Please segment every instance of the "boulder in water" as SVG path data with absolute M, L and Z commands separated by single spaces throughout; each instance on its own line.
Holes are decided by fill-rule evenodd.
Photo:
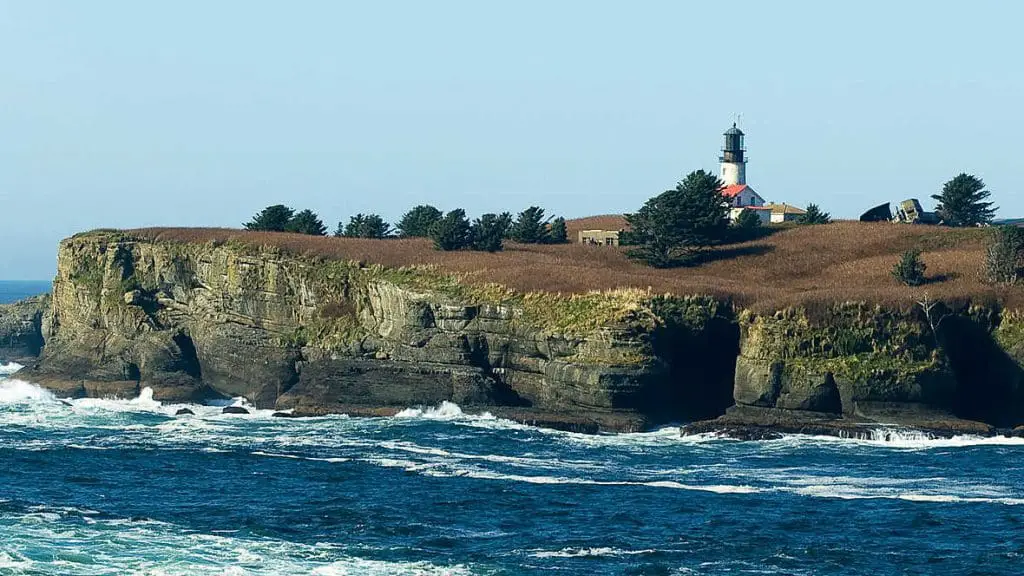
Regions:
M 181 408 L 176 411 L 175 416 L 194 415 L 193 411 L 187 408 Z
M 299 416 L 291 412 L 274 412 L 271 417 L 286 418 L 295 418 Z
M 223 408 L 222 414 L 248 414 L 250 413 L 246 408 L 239 406 L 228 406 Z

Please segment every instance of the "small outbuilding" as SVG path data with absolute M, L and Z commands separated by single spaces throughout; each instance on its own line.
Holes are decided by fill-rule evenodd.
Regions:
M 597 230 L 582 230 L 578 232 L 579 243 L 586 245 L 615 246 L 619 246 L 619 241 L 620 231 L 602 230 Z
M 797 221 L 800 217 L 806 214 L 806 210 L 795 206 L 784 203 L 772 203 L 765 206 L 770 210 L 770 223 L 781 223 Z

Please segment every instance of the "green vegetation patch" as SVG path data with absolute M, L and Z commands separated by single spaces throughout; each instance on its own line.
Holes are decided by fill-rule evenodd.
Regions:
M 1024 311 L 1016 310 L 1004 310 L 1001 316 L 999 324 L 995 330 L 993 335 L 998 344 L 1006 351 L 1010 351 L 1024 349 Z
M 788 376 L 801 381 L 830 372 L 836 380 L 858 383 L 870 383 L 888 382 L 897 387 L 914 383 L 920 375 L 933 370 L 936 366 L 936 359 L 918 360 L 907 360 L 880 353 L 863 353 L 846 356 L 823 358 L 793 358 L 786 360 L 784 369 Z
M 876 355 L 898 362 L 930 362 L 937 344 L 928 324 L 911 312 L 903 313 L 861 303 L 842 303 L 819 311 L 812 317 L 802 308 L 793 308 L 779 311 L 772 315 L 758 315 L 748 312 L 741 313 L 741 324 L 748 336 L 748 341 L 756 342 L 759 356 L 774 360 L 811 359 L 820 360 L 843 358 L 862 358 L 866 355 Z

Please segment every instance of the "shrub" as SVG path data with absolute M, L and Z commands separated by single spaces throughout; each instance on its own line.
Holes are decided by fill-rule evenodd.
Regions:
M 757 228 L 761 226 L 761 217 L 754 211 L 749 209 L 745 209 L 740 212 L 733 225 L 738 228 L 748 230 Z
M 992 230 L 992 235 L 986 247 L 985 260 L 985 275 L 988 282 L 996 284 L 1015 284 L 1020 276 L 1022 253 L 1024 253 L 1024 229 L 1013 226 L 1000 226 Z
M 462 209 L 456 209 L 449 212 L 431 227 L 430 235 L 436 249 L 446 251 L 451 251 L 464 249 L 471 246 L 473 238 L 471 226 Z
M 925 276 L 926 266 L 920 257 L 921 251 L 917 249 L 912 249 L 903 253 L 900 260 L 896 264 L 891 271 L 892 275 L 897 281 L 909 286 L 919 286 L 925 283 L 926 279 Z
M 807 206 L 805 214 L 800 216 L 797 221 L 798 224 L 807 225 L 829 224 L 831 220 L 830 214 L 822 211 L 817 205 L 812 203 Z

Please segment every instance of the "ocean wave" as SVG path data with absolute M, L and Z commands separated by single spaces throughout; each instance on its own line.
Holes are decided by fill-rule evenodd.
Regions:
M 33 384 L 20 380 L 11 378 L 0 380 L 0 404 L 17 404 L 43 402 L 52 403 L 56 403 L 56 398 L 52 393 Z
M 458 420 L 462 419 L 483 420 L 497 420 L 494 416 L 487 412 L 477 415 L 468 415 L 464 413 L 459 405 L 448 401 L 444 401 L 436 407 L 422 407 L 406 408 L 395 415 L 394 418 L 401 419 L 411 419 L 415 418 L 433 420 Z
M 870 438 L 843 438 L 832 436 L 789 434 L 780 439 L 763 441 L 766 446 L 796 447 L 800 445 L 817 444 L 826 444 L 836 446 L 849 446 L 876 447 L 911 450 L 925 450 L 941 448 L 962 448 L 978 446 L 1024 446 L 1024 438 L 1002 436 L 958 435 L 950 437 L 939 437 L 923 431 L 898 427 L 881 427 L 871 430 Z
M 823 484 L 825 485 L 811 485 L 799 488 L 781 489 L 796 494 L 821 498 L 849 500 L 869 500 L 882 499 L 901 500 L 911 502 L 934 503 L 971 504 L 995 504 L 1013 506 L 1024 505 L 1024 498 L 975 496 L 907 491 L 874 491 L 847 485 Z
M 0 376 L 8 375 L 12 374 L 21 370 L 24 366 L 20 364 L 13 362 L 4 364 L 0 364 Z
M 462 565 L 443 566 L 427 562 L 391 561 L 362 557 L 337 544 L 301 544 L 276 539 L 238 537 L 225 533 L 191 533 L 177 525 L 151 520 L 131 520 L 124 518 L 104 518 L 85 513 L 53 508 L 0 514 L 0 539 L 4 544 L 0 556 L 0 571 L 10 575 L 45 574 L 76 576 L 97 574 L 204 575 L 247 575 L 256 576 L 290 574 L 329 576 L 354 574 L 377 575 L 461 576 L 473 574 L 469 567 Z M 68 533 L 74 533 L 78 545 L 72 550 L 68 548 Z
M 350 462 L 351 458 L 335 457 L 314 457 L 291 454 L 277 453 L 270 453 L 262 451 L 254 451 L 250 454 L 257 456 L 291 459 L 309 461 L 315 461 L 331 463 L 341 463 Z
M 637 550 L 625 550 L 609 547 L 594 547 L 592 548 L 565 548 L 555 551 L 535 550 L 529 552 L 529 555 L 536 558 L 583 558 L 616 557 L 633 556 L 654 554 L 659 552 L 653 549 Z

